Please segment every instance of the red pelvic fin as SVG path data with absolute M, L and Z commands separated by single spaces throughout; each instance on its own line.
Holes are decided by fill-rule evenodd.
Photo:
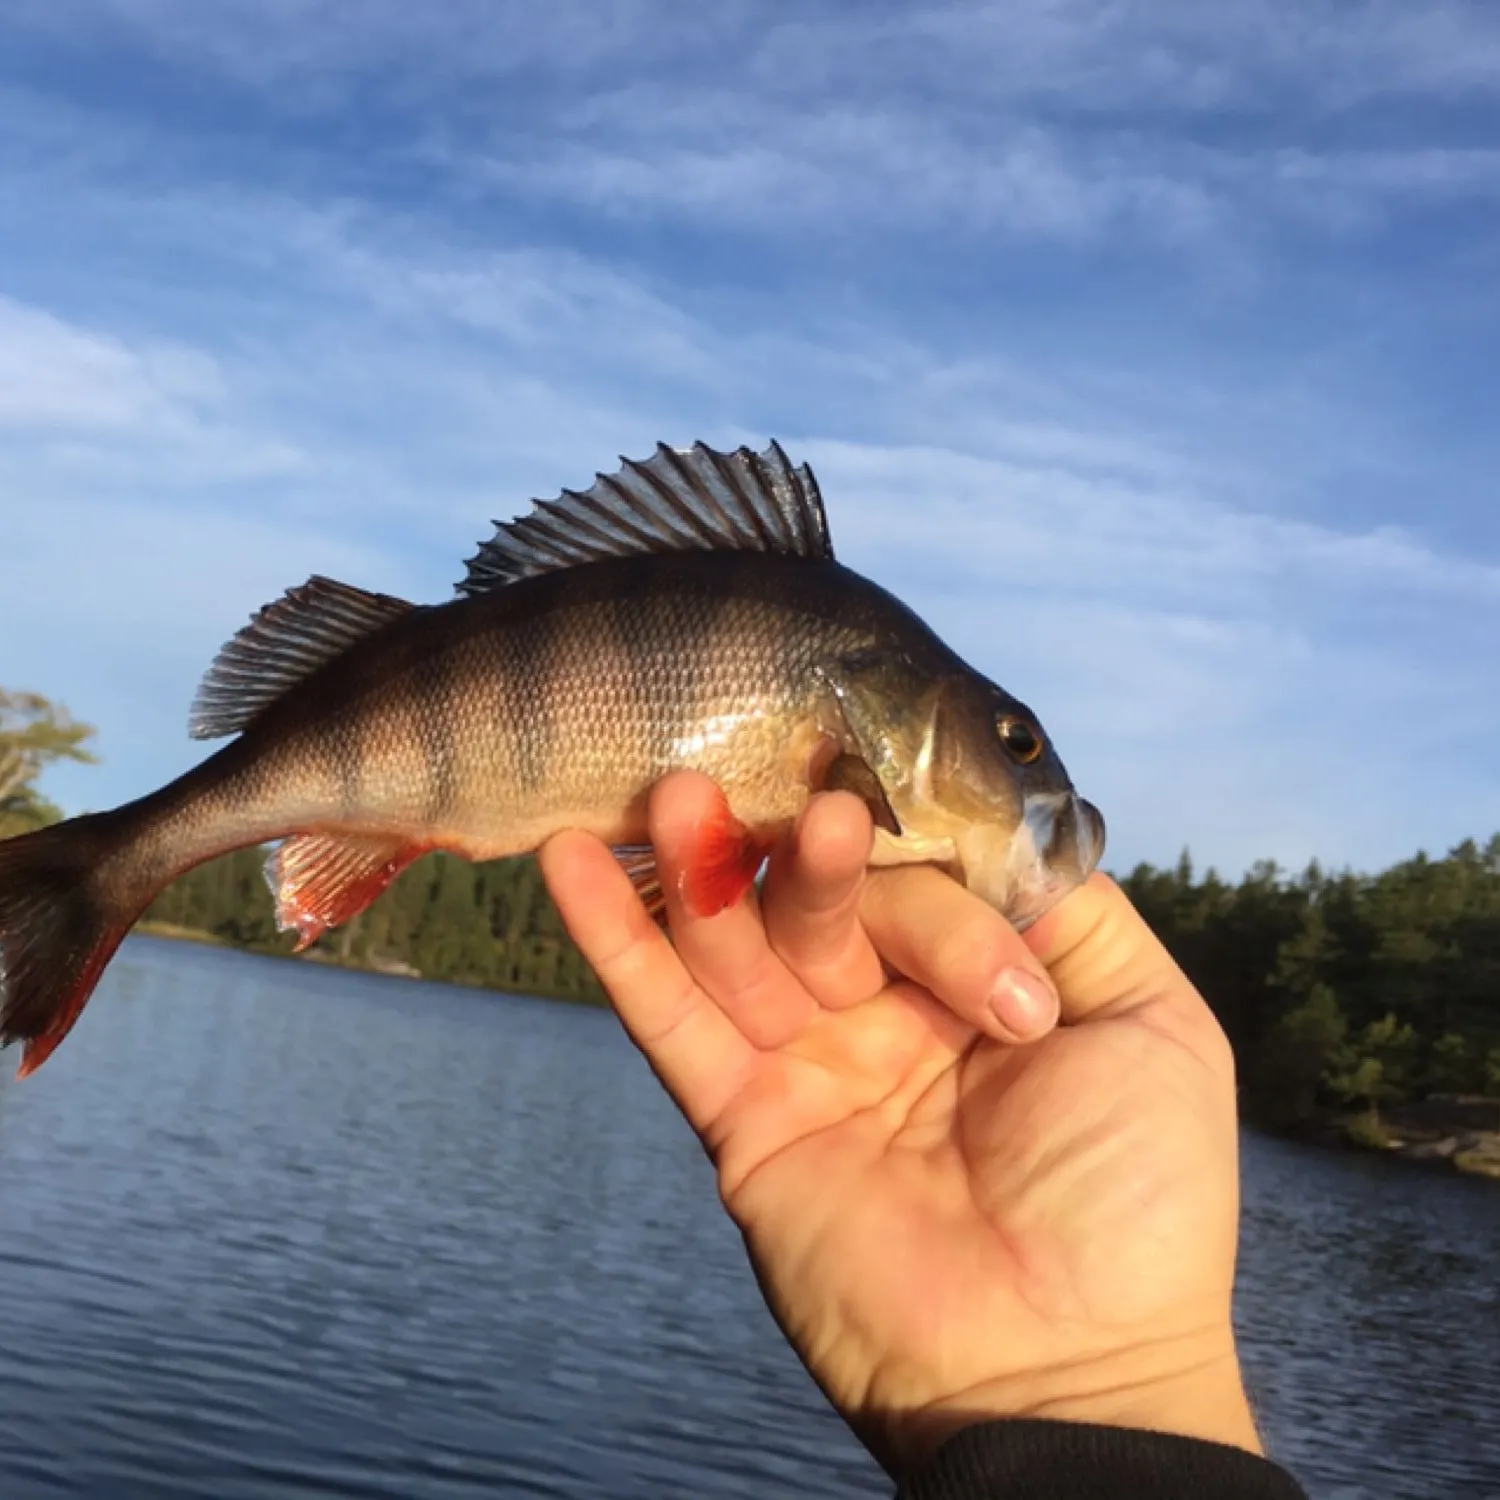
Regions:
M 734 816 L 722 794 L 715 811 L 699 823 L 693 847 L 679 880 L 679 892 L 688 911 L 697 918 L 714 916 L 736 903 L 751 886 L 770 849 L 770 843 L 755 836 Z
M 278 928 L 300 934 L 295 951 L 303 951 L 328 930 L 347 921 L 371 905 L 405 868 L 429 851 L 429 846 L 376 836 L 340 836 L 308 834 L 286 839 L 267 861 L 266 875 L 275 899 Z

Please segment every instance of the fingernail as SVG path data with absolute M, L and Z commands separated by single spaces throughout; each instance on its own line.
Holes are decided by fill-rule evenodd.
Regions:
M 1020 968 L 1010 968 L 1001 974 L 989 997 L 990 1010 L 1002 1028 L 1018 1040 L 1028 1040 L 1049 1029 L 1056 1017 L 1059 1003 L 1055 993 L 1045 981 L 1028 971 Z

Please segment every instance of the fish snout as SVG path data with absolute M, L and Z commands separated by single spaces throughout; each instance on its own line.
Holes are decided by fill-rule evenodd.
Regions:
M 1086 879 L 1097 868 L 1106 847 L 1107 833 L 1105 821 L 1099 810 L 1087 800 L 1074 797 L 1077 811 L 1077 855 L 1082 879 Z
M 1023 809 L 1023 820 L 1031 841 L 1037 866 L 1055 881 L 1065 887 L 1083 883 L 1098 865 L 1105 847 L 1106 831 L 1103 816 L 1094 805 L 1071 792 L 1035 793 L 1026 798 Z
M 1105 822 L 1097 808 L 1070 790 L 1031 793 L 1022 801 L 1020 824 L 976 824 L 956 839 L 967 886 L 1001 911 L 1016 928 L 1022 931 L 1088 878 L 1101 860 L 1105 843 Z

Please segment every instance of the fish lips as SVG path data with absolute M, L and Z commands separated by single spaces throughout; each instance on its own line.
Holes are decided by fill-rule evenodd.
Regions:
M 995 903 L 1018 930 L 1025 930 L 1091 875 L 1102 857 L 1106 840 L 1106 825 L 1098 808 L 1072 791 L 1031 793 L 1023 800 L 1021 821 L 1012 838 L 1002 874 L 1003 897 Z

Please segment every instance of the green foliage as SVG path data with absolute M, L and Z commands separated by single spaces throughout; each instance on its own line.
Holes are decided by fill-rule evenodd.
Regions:
M 87 747 L 95 732 L 91 726 L 73 720 L 66 709 L 38 694 L 0 689 L 0 838 L 26 832 L 57 820 L 61 812 L 37 792 L 35 783 L 47 765 L 63 759 L 92 764 L 96 759 Z
M 1423 1092 L 1433 1094 L 1466 1094 L 1483 1088 L 1485 1082 L 1480 1065 L 1481 1060 L 1466 1037 L 1455 1033 L 1444 1033 L 1431 1047 L 1427 1062 Z
M 1329 1087 L 1340 1098 L 1350 1103 L 1365 1103 L 1374 1118 L 1378 1100 L 1390 1096 L 1391 1086 L 1385 1081 L 1380 1060 L 1372 1056 L 1359 1056 L 1351 1054 L 1344 1069 L 1331 1072 L 1328 1078 Z
M 1391 1138 L 1374 1113 L 1362 1113 L 1354 1116 L 1344 1122 L 1343 1133 L 1351 1143 L 1370 1149 L 1387 1149 L 1391 1144 Z
M 1277 1018 L 1260 1049 L 1255 1074 L 1280 1079 L 1280 1087 L 1264 1101 L 1267 1122 L 1286 1127 L 1304 1126 L 1316 1119 L 1329 1078 L 1343 1066 L 1347 1053 L 1347 1023 L 1335 994 L 1326 984 L 1313 984 L 1306 1000 Z
M 1483 846 L 1467 840 L 1442 860 L 1420 855 L 1375 876 L 1328 872 L 1315 864 L 1295 878 L 1262 863 L 1232 887 L 1210 873 L 1198 881 L 1185 854 L 1169 872 L 1142 865 L 1121 883 L 1213 1006 L 1236 1049 L 1246 1114 L 1270 1124 L 1297 1128 L 1350 1105 L 1363 1109 L 1377 1130 L 1380 1108 L 1437 1093 L 1500 1092 L 1500 834 Z

